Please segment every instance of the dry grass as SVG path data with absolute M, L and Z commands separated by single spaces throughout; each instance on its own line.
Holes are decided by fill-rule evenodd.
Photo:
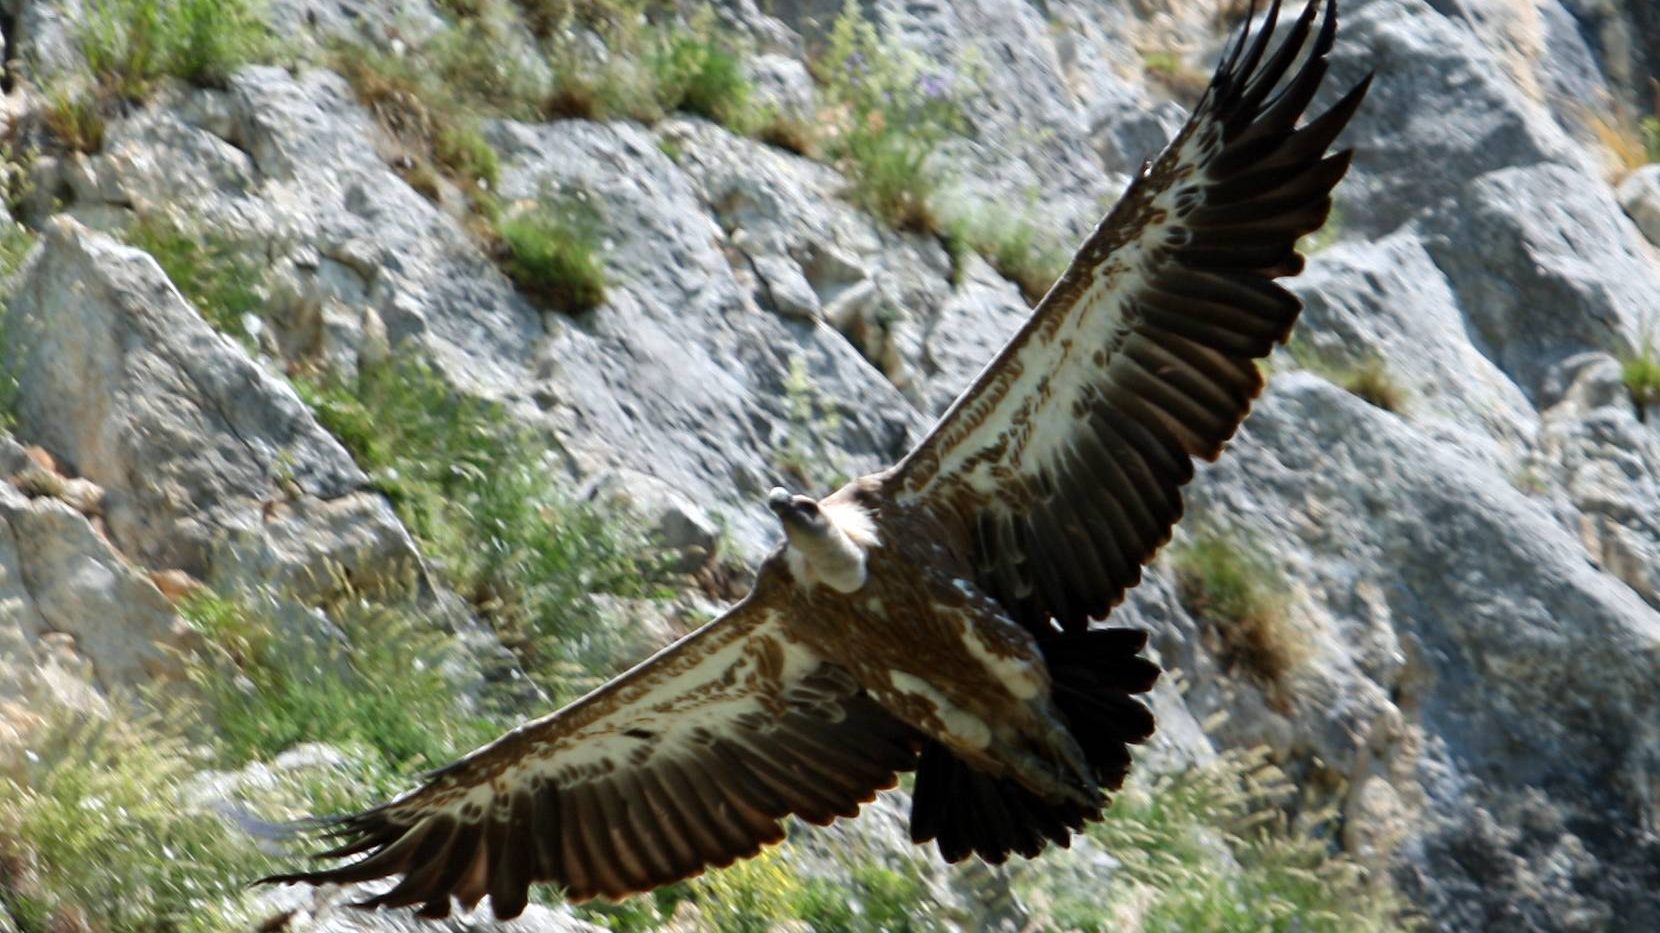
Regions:
M 1220 657 L 1227 666 L 1255 676 L 1270 688 L 1271 695 L 1283 702 L 1287 676 L 1309 657 L 1310 651 L 1304 634 L 1290 616 L 1291 592 L 1288 581 L 1268 555 L 1235 533 L 1201 532 L 1173 553 L 1177 587 L 1182 601 L 1194 615 L 1210 625 L 1218 640 Z

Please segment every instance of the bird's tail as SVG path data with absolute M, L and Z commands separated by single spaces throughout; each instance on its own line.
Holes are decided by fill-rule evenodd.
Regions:
M 937 741 L 925 742 L 915 778 L 911 823 L 911 838 L 919 844 L 935 840 L 944 859 L 954 863 L 974 853 L 993 865 L 1003 862 L 1012 851 L 1033 858 L 1052 840 L 1065 848 L 1087 820 L 1099 819 L 1101 808 L 1073 802 L 1045 800 L 1013 779 L 993 777 L 968 766 Z M 1152 713 L 1132 695 L 1147 692 L 1158 678 L 1159 667 L 1138 655 L 1148 638 L 1145 632 L 1127 629 L 1106 629 L 1056 634 L 1040 643 L 1051 675 L 1054 702 L 1081 748 L 1099 786 L 1112 791 L 1120 788 L 1130 766 L 1129 744 L 1139 744 L 1153 733 Z

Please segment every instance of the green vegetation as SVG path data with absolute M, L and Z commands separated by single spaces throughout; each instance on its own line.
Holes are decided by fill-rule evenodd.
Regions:
M 103 96 L 141 100 L 159 78 L 174 77 L 210 86 L 223 82 L 236 67 L 259 58 L 269 47 L 270 39 L 250 0 L 90 0 L 87 16 L 77 34 L 78 45 Z
M 1371 356 L 1336 373 L 1334 381 L 1342 388 L 1376 407 L 1392 412 L 1401 413 L 1407 401 L 1407 392 L 1397 381 L 1381 357 Z
M 91 153 L 99 151 L 103 145 L 106 128 L 106 120 L 98 101 L 89 94 L 67 87 L 52 87 L 47 90 L 42 116 L 46 130 L 67 149 L 74 152 Z
M 117 718 L 107 721 L 57 708 L 24 738 L 29 753 L 0 755 L 0 822 L 0 914 L 9 913 L 26 933 L 65 930 L 222 930 L 223 905 L 266 866 L 263 857 L 213 813 L 191 804 L 183 789 L 203 756 L 153 720 Z
M 358 98 L 403 150 L 396 162 L 413 187 L 432 198 L 438 198 L 437 178 L 441 175 L 458 186 L 473 206 L 488 215 L 495 201 L 488 193 L 498 181 L 499 158 L 482 133 L 480 120 L 487 116 L 522 118 L 534 117 L 541 88 L 523 69 L 499 64 L 502 57 L 487 28 L 468 25 L 456 28 L 401 56 L 364 47 L 340 46 L 333 51 L 330 65 L 348 81 Z
M 323 741 L 373 750 L 394 791 L 399 777 L 439 766 L 494 736 L 494 724 L 460 713 L 453 688 L 441 672 L 443 642 L 438 627 L 410 611 L 363 599 L 340 601 L 329 616 L 337 633 L 296 633 L 282 615 L 294 609 L 275 593 L 253 593 L 226 597 L 204 589 L 181 604 L 180 611 L 202 634 L 209 647 L 192 667 L 191 676 L 205 708 L 224 766 L 270 759 L 301 742 Z
M 189 230 L 173 219 L 143 214 L 124 234 L 129 244 L 150 254 L 185 298 L 189 300 L 208 323 L 220 331 L 250 341 L 245 317 L 258 314 L 265 301 L 258 284 L 262 281 L 262 271 L 245 246 L 214 234 Z
M 699 27 L 682 31 L 668 32 L 658 37 L 648 62 L 657 90 L 658 103 L 666 110 L 679 110 L 700 115 L 743 132 L 755 117 L 750 105 L 751 88 L 737 52 L 717 38 L 711 26 L 712 8 L 706 8 Z
M 1289 582 L 1265 553 L 1237 534 L 1201 530 L 1173 552 L 1175 578 L 1181 599 L 1196 616 L 1209 622 L 1219 640 L 1219 654 L 1227 665 L 1245 670 L 1265 682 L 1274 696 L 1282 700 L 1285 677 L 1308 656 L 1308 648 L 1289 614 L 1291 595 Z
M 1649 407 L 1660 403 L 1660 353 L 1652 341 L 1646 340 L 1634 352 L 1621 358 L 1622 380 L 1641 416 Z
M 1039 224 L 1032 203 L 1021 214 L 1013 214 L 1007 208 L 992 204 L 980 203 L 946 212 L 945 233 L 947 245 L 956 258 L 959 271 L 961 254 L 969 250 L 979 253 L 1003 276 L 1018 285 L 1027 301 L 1036 304 L 1064 271 L 1070 258 L 1069 252 L 1055 240 L 1047 227 Z
M 85 18 L 79 22 L 74 38 L 87 66 L 91 84 L 81 85 L 69 78 L 47 89 L 46 126 L 65 146 L 78 151 L 96 151 L 102 144 L 104 118 L 119 102 L 142 100 L 162 79 L 175 78 L 206 86 L 221 86 L 238 66 L 269 57 L 274 45 L 251 0 L 88 0 Z
M 21 225 L 12 224 L 0 231 L 0 288 L 6 288 L 6 293 L 0 295 L 0 347 L 6 346 L 6 341 L 10 283 L 6 281 L 16 274 L 35 239 L 33 233 Z M 20 387 L 17 377 L 8 365 L 0 365 L 0 432 L 9 432 L 14 428 Z
M 548 483 L 548 450 L 511 424 L 499 404 L 461 395 L 423 361 L 400 356 L 395 363 L 363 370 L 353 383 L 316 379 L 300 379 L 296 388 L 387 496 L 443 579 L 470 602 L 517 654 L 533 678 L 557 700 L 572 699 L 614 671 L 635 646 L 626 644 L 624 634 L 605 622 L 592 593 L 645 597 L 655 595 L 659 570 L 647 560 L 644 536 L 610 508 L 567 500 Z
M 600 217 L 590 201 L 579 193 L 543 197 L 520 210 L 505 213 L 495 224 L 504 269 L 527 294 L 551 307 L 570 313 L 591 309 L 604 301 L 605 278 L 598 256 L 601 239 Z
M 943 182 L 936 154 L 943 143 L 966 127 L 959 96 L 950 74 L 931 68 L 918 56 L 880 38 L 872 25 L 862 19 L 856 4 L 849 2 L 833 28 L 826 52 L 814 65 L 834 124 L 823 131 L 822 150 L 838 162 L 852 183 L 852 200 L 895 227 L 933 233 L 942 227 L 930 204 Z
M 1646 161 L 1651 163 L 1660 162 L 1660 116 L 1649 116 L 1642 118 L 1639 125 Z
M 754 858 L 618 905 L 585 905 L 577 909 L 584 919 L 610 929 L 635 933 L 662 928 L 688 904 L 695 918 L 694 929 L 729 933 L 767 933 L 791 921 L 800 921 L 814 933 L 927 933 L 945 928 L 933 915 L 938 906 L 915 873 L 866 862 L 853 867 L 847 880 L 832 881 L 821 877 L 806 877 L 787 852 L 774 847 Z
M 1221 933 L 1240 930 L 1379 933 L 1406 928 L 1401 919 L 1404 905 L 1386 884 L 1371 880 L 1362 867 L 1333 848 L 1335 811 L 1303 809 L 1291 781 L 1259 751 L 1225 753 L 1212 763 L 1147 779 L 1136 777 L 1088 833 L 1123 865 L 1102 899 L 1100 892 L 1046 891 L 1060 927 L 1092 932 L 1134 927 L 1152 933 Z
M 1151 50 L 1143 53 L 1143 65 L 1145 73 L 1172 94 L 1187 100 L 1190 105 L 1202 95 L 1209 82 L 1209 76 L 1203 71 L 1191 65 L 1179 53 L 1168 50 Z
M 1286 353 L 1298 367 L 1321 377 L 1378 408 L 1395 413 L 1402 413 L 1409 403 L 1411 393 L 1399 381 L 1382 356 L 1369 353 L 1356 359 L 1336 360 L 1318 348 L 1299 331 L 1285 346 Z

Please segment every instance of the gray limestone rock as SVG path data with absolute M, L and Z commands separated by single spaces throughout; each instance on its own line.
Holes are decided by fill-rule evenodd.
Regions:
M 1596 162 L 1575 148 L 1539 103 L 1530 97 L 1501 59 L 1506 52 L 1485 46 L 1457 10 L 1393 0 L 1364 0 L 1346 7 L 1326 99 L 1371 70 L 1379 74 L 1364 104 L 1340 141 L 1356 149 L 1354 169 L 1337 194 L 1344 224 L 1354 232 L 1375 235 L 1388 232 L 1426 208 L 1459 198 L 1468 180 L 1501 168 L 1551 162 L 1590 172 Z
M 1194 494 L 1194 521 L 1228 518 L 1253 529 L 1325 618 L 1317 661 L 1296 679 L 1296 745 L 1348 778 L 1353 793 L 1381 774 L 1419 817 L 1394 854 L 1394 867 L 1436 923 L 1458 929 L 1481 929 L 1508 916 L 1513 929 L 1578 929 L 1587 917 L 1627 917 L 1638 929 L 1660 922 L 1659 842 L 1639 829 L 1655 819 L 1652 773 L 1660 756 L 1660 681 L 1653 675 L 1660 652 L 1660 616 L 1627 585 L 1593 566 L 1582 543 L 1490 466 L 1440 445 L 1413 428 L 1306 374 L 1278 377 L 1228 457 L 1206 471 Z M 1241 717 L 1238 704 L 1223 734 L 1263 737 L 1263 721 Z M 1365 646 L 1382 636 L 1385 652 L 1370 661 Z M 1566 852 L 1574 853 L 1565 875 L 1550 867 Z
M 1444 202 L 1425 221 L 1424 243 L 1462 309 L 1473 344 L 1531 398 L 1536 397 L 1550 367 L 1568 357 L 1587 350 L 1620 351 L 1639 344 L 1655 324 L 1656 309 L 1660 307 L 1660 266 L 1603 183 L 1561 164 L 1499 170 L 1471 180 L 1456 201 Z
M 176 650 L 190 643 L 190 632 L 155 586 L 111 546 L 90 520 L 50 497 L 28 498 L 10 485 L 0 481 L 0 699 L 30 703 L 82 705 L 89 692 L 132 691 L 159 681 L 175 680 L 183 676 Z
M 1621 206 L 1650 243 L 1660 247 L 1660 164 L 1651 164 L 1639 168 L 1628 176 L 1617 189 L 1617 196 Z
M 383 499 L 364 490 L 366 479 L 339 444 L 321 429 L 287 383 L 249 360 L 236 343 L 212 331 L 180 296 L 152 259 L 64 218 L 53 222 L 22 274 L 8 312 L 8 339 L 0 355 L 20 384 L 18 436 L 40 444 L 74 471 L 108 490 L 103 508 L 112 542 L 143 566 L 210 576 L 223 553 L 237 553 L 226 572 L 326 577 L 330 564 L 371 573 L 393 562 L 413 560 L 413 547 Z
M 1291 290 L 1305 301 L 1304 317 L 1295 334 L 1296 352 L 1275 357 L 1293 366 L 1305 354 L 1309 363 L 1340 369 L 1376 360 L 1405 393 L 1404 414 L 1440 441 L 1502 464 L 1519 461 L 1536 433 L 1538 419 L 1529 400 L 1513 380 L 1469 340 L 1469 323 L 1445 275 L 1417 237 L 1404 229 L 1372 242 L 1342 244 L 1313 255 L 1304 274 L 1289 282 Z

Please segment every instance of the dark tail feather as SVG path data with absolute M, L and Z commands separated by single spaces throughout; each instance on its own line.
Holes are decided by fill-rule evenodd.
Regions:
M 1046 801 L 1012 779 L 991 777 L 968 766 L 936 741 L 925 742 L 914 782 L 911 836 L 919 844 L 935 840 L 943 858 L 954 863 L 974 853 L 991 864 L 1001 864 L 1012 851 L 1030 859 L 1052 842 L 1065 848 L 1086 821 L 1099 819 L 1101 810 L 1072 803 Z M 1149 691 L 1158 677 L 1159 667 L 1138 655 L 1146 640 L 1146 633 L 1126 628 L 1060 633 L 1041 643 L 1053 682 L 1053 699 L 1083 751 L 1099 785 L 1112 791 L 1121 787 L 1130 765 L 1129 745 L 1143 742 L 1153 732 L 1153 716 L 1133 695 Z

